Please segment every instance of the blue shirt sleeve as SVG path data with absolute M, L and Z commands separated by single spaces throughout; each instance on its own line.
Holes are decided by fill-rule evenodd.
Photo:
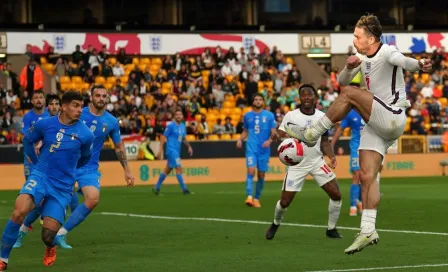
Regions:
M 164 133 L 162 134 L 166 137 L 168 137 L 170 134 L 170 129 L 171 125 L 168 125 L 165 129 Z
M 348 115 L 341 121 L 340 126 L 344 129 L 348 127 L 349 127 L 350 123 L 349 125 L 349 115 Z
M 38 162 L 38 158 L 36 152 L 35 154 L 34 143 L 35 143 L 42 139 L 44 135 L 43 132 L 44 125 L 41 125 L 45 122 L 37 122 L 34 126 L 30 127 L 25 133 L 25 138 L 24 136 L 23 143 L 24 151 L 25 155 L 29 157 L 33 164 L 35 164 Z
M 277 127 L 277 126 L 274 114 L 270 113 L 270 120 L 271 118 L 270 123 L 270 128 L 273 129 Z
M 23 120 L 22 127 L 22 131 L 21 131 L 24 136 L 27 131 L 28 131 L 30 127 L 29 114 L 25 114 Z
M 109 134 L 111 138 L 115 145 L 116 144 L 121 143 L 122 140 L 121 139 L 120 130 L 118 122 L 115 118 L 113 121 L 113 128 Z

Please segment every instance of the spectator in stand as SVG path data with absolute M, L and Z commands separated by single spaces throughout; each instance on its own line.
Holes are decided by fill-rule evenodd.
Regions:
M 7 111 L 4 116 L 2 122 L 1 127 L 6 130 L 9 130 L 10 126 L 12 126 L 13 122 L 11 114 L 9 111 Z
M 6 89 L 5 89 L 3 84 L 1 82 L 0 84 L 0 99 L 5 98 L 6 98 L 7 94 L 7 93 Z
M 6 136 L 8 135 L 8 131 L 4 129 L 1 129 L 0 138 L 0 145 L 5 145 L 9 144 L 7 142 Z
M 225 77 L 233 75 L 233 73 L 231 65 L 229 61 L 226 61 L 224 66 L 221 69 L 221 73 L 222 77 Z
M 430 82 L 427 82 L 423 88 L 421 89 L 420 94 L 425 98 L 429 98 L 433 96 L 433 89 Z
M 76 69 L 76 73 L 75 71 L 76 76 L 79 76 L 83 78 L 86 76 L 86 71 L 87 73 L 88 68 L 85 64 L 84 60 L 81 60 L 78 65 Z
M 65 60 L 61 57 L 59 57 L 57 61 L 54 70 L 55 68 L 55 77 L 58 82 L 60 78 L 67 75 L 68 66 Z
M 102 45 L 102 46 L 101 50 L 99 54 L 99 58 L 101 61 L 101 65 L 102 65 L 106 64 L 104 62 L 109 58 L 110 54 L 110 52 L 108 52 L 107 47 L 106 45 Z
M 215 134 L 219 134 L 218 135 L 224 134 L 225 129 L 223 125 L 222 124 L 222 120 L 219 118 L 217 118 L 216 123 L 213 127 L 213 132 L 211 133 Z
M 80 45 L 76 45 L 75 50 L 72 54 L 72 59 L 73 63 L 78 64 L 82 60 L 84 60 L 84 54 L 81 50 Z
M 111 65 L 110 64 L 108 59 L 104 59 L 104 61 L 102 65 L 101 76 L 105 77 L 105 78 L 113 76 L 113 69 Z
M 254 78 L 252 74 L 250 74 L 248 80 L 245 85 L 245 87 L 244 94 L 247 100 L 248 106 L 252 105 L 254 95 L 257 93 L 258 93 L 258 84 L 254 81 L 253 77 Z
M 442 91 L 442 93 L 443 97 L 448 99 L 448 80 L 444 80 L 444 85 Z
M 30 93 L 31 93 L 35 90 L 39 90 L 43 88 L 43 74 L 42 69 L 38 66 L 37 66 L 35 61 L 34 59 L 30 59 L 28 64 L 24 66 L 20 74 L 20 85 L 26 90 Z
M 102 64 L 102 61 L 99 56 L 97 50 L 98 49 L 93 49 L 91 54 L 90 54 L 88 62 L 89 64 L 90 69 L 92 70 L 93 76 L 95 76 L 95 77 L 99 75 L 99 67 L 101 62 Z
M 13 90 L 8 90 L 8 94 L 6 98 L 6 103 L 8 106 L 12 106 L 10 105 L 17 100 L 17 95 L 14 94 Z
M 237 134 L 241 134 L 243 132 L 244 128 L 244 116 L 241 116 L 241 117 L 237 124 L 236 128 L 236 132 Z
M 226 117 L 225 120 L 224 129 L 224 133 L 227 134 L 234 134 L 236 133 L 236 129 L 235 128 L 231 122 L 231 118 L 230 117 Z
M 11 145 L 15 145 L 19 144 L 19 139 L 17 131 L 13 128 L 11 128 L 6 138 L 7 143 Z
M 207 139 L 209 134 L 209 129 L 208 124 L 206 120 L 206 116 L 202 114 L 201 115 L 201 121 L 199 122 L 197 127 L 198 131 L 198 138 L 201 139 Z
M 121 63 L 117 61 L 115 65 L 112 70 L 113 76 L 118 77 L 124 76 L 125 74 L 123 67 L 121 67 Z
M 59 53 L 55 53 L 54 51 L 54 47 L 50 46 L 52 47 L 49 47 L 48 52 L 46 55 L 46 60 L 47 58 L 48 63 L 54 64 L 55 66 L 58 60 L 61 56 Z
M 125 65 L 126 64 L 130 63 L 129 60 L 130 59 L 126 56 L 126 52 L 124 48 L 120 48 L 118 52 L 117 57 L 116 57 L 118 61 L 119 62 Z
M 16 73 L 12 71 L 12 65 L 9 63 L 7 63 L 6 66 L 6 68 L 4 72 L 11 80 L 12 89 L 13 89 L 15 94 L 18 95 L 20 94 L 19 90 L 20 86 L 18 79 L 18 77 Z
M 25 54 L 28 58 L 33 59 L 35 58 L 35 56 L 32 52 L 32 46 L 29 44 L 26 45 L 26 50 Z

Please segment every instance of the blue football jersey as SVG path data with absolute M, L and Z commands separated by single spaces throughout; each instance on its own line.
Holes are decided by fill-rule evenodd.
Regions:
M 89 107 L 84 107 L 82 111 L 80 119 L 90 130 L 94 135 L 95 139 L 93 145 L 92 152 L 92 156 L 90 160 L 87 164 L 80 168 L 80 170 L 91 169 L 97 170 L 99 166 L 100 154 L 102 148 L 108 136 L 109 136 L 115 144 L 121 143 L 121 140 L 119 124 L 117 118 L 113 116 L 113 115 L 106 111 L 100 116 L 95 115 L 91 113 Z
M 90 157 L 94 138 L 93 133 L 80 120 L 72 125 L 66 125 L 61 123 L 58 116 L 43 119 L 35 123 L 25 134 L 24 145 L 29 145 L 32 152 L 28 154 L 35 164 L 33 171 L 38 171 L 50 178 L 54 182 L 54 186 L 59 189 L 72 192 L 76 177 L 76 170 L 79 160 Z M 42 139 L 42 147 L 40 150 L 40 155 L 38 161 L 36 154 L 32 155 L 34 151 L 32 144 L 36 143 Z
M 253 111 L 249 112 L 244 115 L 243 127 L 248 131 L 248 135 L 246 143 L 246 150 L 255 154 L 260 153 L 266 153 L 270 152 L 270 148 L 263 148 L 262 146 L 265 141 L 269 140 L 271 133 L 271 129 L 276 128 L 276 123 L 274 115 L 272 112 L 265 110 L 260 111 L 262 112 L 256 113 Z
M 186 135 L 186 128 L 184 123 L 177 124 L 176 122 L 171 122 L 166 128 L 164 132 L 164 136 L 166 137 L 166 147 L 168 153 L 170 151 L 175 152 L 179 152 L 180 154 L 181 148 L 181 144 L 183 141 Z
M 344 129 L 348 127 L 352 128 L 351 129 L 351 133 L 350 148 L 352 152 L 354 152 L 358 150 L 360 143 L 361 132 L 364 126 L 365 126 L 365 122 L 364 121 L 357 111 L 352 109 L 348 114 L 341 122 L 340 126 Z

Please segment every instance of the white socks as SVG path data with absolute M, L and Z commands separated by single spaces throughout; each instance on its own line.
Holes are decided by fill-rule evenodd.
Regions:
M 314 129 L 311 130 L 314 138 L 316 138 L 322 135 L 334 126 L 334 124 L 325 114 L 321 119 L 312 126 Z
M 330 199 L 329 204 L 329 210 L 328 229 L 330 230 L 335 228 L 340 215 L 341 208 L 342 204 L 342 201 L 335 201 Z
M 276 225 L 280 225 L 283 218 L 284 213 L 287 211 L 287 208 L 282 208 L 280 204 L 280 200 L 279 200 L 276 205 L 275 209 L 274 220 L 274 224 Z
M 23 224 L 22 224 L 19 230 L 20 231 L 26 233 L 29 231 L 29 228 L 27 227 Z
M 364 209 L 362 214 L 361 223 L 361 234 L 368 234 L 366 235 L 373 233 L 375 230 L 375 226 L 376 220 L 377 210 L 369 209 Z
M 63 227 L 61 227 L 57 234 L 58 235 L 67 235 L 68 231 Z

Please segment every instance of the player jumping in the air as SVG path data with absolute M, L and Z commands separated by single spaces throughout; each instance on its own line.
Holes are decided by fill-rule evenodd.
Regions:
M 20 192 L 16 200 L 13 213 L 3 232 L 0 259 L 0 272 L 7 269 L 9 256 L 18 236 L 19 229 L 23 222 L 26 215 L 37 206 L 43 218 L 42 239 L 46 247 L 43 264 L 49 266 L 53 265 L 56 259 L 56 250 L 54 239 L 65 217 L 65 209 L 70 202 L 76 178 L 76 168 L 80 167 L 88 162 L 91 156 L 91 150 L 94 139 L 92 132 L 79 120 L 83 103 L 83 98 L 79 93 L 68 91 L 62 96 L 62 111 L 61 115 L 40 120 L 25 133 L 24 142 L 24 150 L 34 165 L 34 168 Z M 42 140 L 43 143 L 39 160 L 35 152 L 34 144 Z
M 358 52 L 356 56 L 349 57 L 346 66 L 338 78 L 339 83 L 342 87 L 341 93 L 332 104 L 324 116 L 317 122 L 309 127 L 291 124 L 285 129 L 289 135 L 302 141 L 309 145 L 314 145 L 321 136 L 338 122 L 345 118 L 352 108 L 355 108 L 367 124 L 362 131 L 359 150 L 361 188 L 362 192 L 363 208 L 361 223 L 361 230 L 354 243 L 345 250 L 345 254 L 353 254 L 379 241 L 379 236 L 376 230 L 375 224 L 380 197 L 379 186 L 376 179 L 387 150 L 403 133 L 406 125 L 406 109 L 411 105 L 406 96 L 403 69 L 414 72 L 419 70 L 430 71 L 432 67 L 431 60 L 425 59 L 419 61 L 406 57 L 398 51 L 396 47 L 381 43 L 382 27 L 377 17 L 373 15 L 361 16 L 355 27 L 353 43 Z M 368 91 L 349 85 L 351 79 L 360 71 L 362 72 Z
M 186 135 L 186 128 L 184 123 L 182 123 L 183 119 L 183 114 L 179 108 L 175 113 L 174 118 L 174 122 L 170 123 L 166 128 L 160 140 L 160 150 L 158 156 L 159 159 L 161 159 L 164 149 L 165 141 L 167 146 L 166 150 L 167 164 L 164 170 L 160 175 L 156 185 L 153 189 L 153 192 L 157 195 L 159 195 L 161 186 L 165 179 L 168 174 L 175 168 L 176 177 L 181 188 L 184 194 L 187 195 L 191 193 L 187 188 L 184 181 L 182 174 L 182 168 L 180 159 L 181 145 L 182 142 L 187 146 L 189 155 L 192 156 L 193 154 L 193 150 L 191 146 L 187 141 L 185 137 Z
M 265 174 L 268 170 L 268 166 L 270 157 L 271 149 L 270 150 L 271 141 L 270 137 L 272 133 L 276 131 L 276 122 L 273 113 L 264 109 L 264 96 L 260 94 L 255 94 L 253 100 L 253 111 L 249 112 L 244 115 L 243 128 L 243 132 L 237 142 L 237 148 L 241 148 L 243 140 L 247 138 L 246 145 L 246 164 L 247 168 L 246 187 L 246 205 L 258 208 L 262 207 L 259 200 L 264 186 Z M 258 178 L 254 197 L 253 194 L 253 181 L 256 169 Z
M 317 183 L 330 197 L 328 211 L 329 209 L 328 227 L 326 231 L 326 236 L 330 238 L 342 238 L 336 227 L 339 217 L 342 204 L 341 199 L 341 194 L 336 177 L 323 158 L 323 154 L 331 160 L 330 167 L 335 168 L 337 164 L 335 155 L 329 141 L 327 132 L 318 139 L 317 144 L 313 147 L 303 146 L 305 155 L 302 161 L 296 166 L 289 166 L 282 187 L 281 198 L 277 203 L 275 209 L 274 220 L 266 234 L 267 239 L 273 239 L 282 221 L 284 214 L 296 195 L 296 193 L 301 191 L 306 178 L 309 175 L 313 176 Z M 299 95 L 301 103 L 299 108 L 286 114 L 279 128 L 278 135 L 274 134 L 272 138 L 275 140 L 287 137 L 285 130 L 288 123 L 293 123 L 302 126 L 308 126 L 318 121 L 324 114 L 315 108 L 318 97 L 316 90 L 312 85 L 304 84 L 299 89 Z

